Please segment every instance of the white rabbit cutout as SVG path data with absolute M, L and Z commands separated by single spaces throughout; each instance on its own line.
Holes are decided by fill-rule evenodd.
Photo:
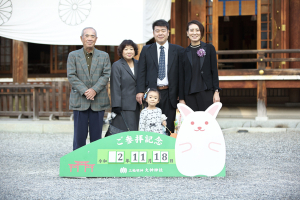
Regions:
M 177 106 L 180 112 L 185 117 L 178 134 L 175 145 L 175 153 L 176 165 L 180 173 L 186 176 L 194 176 L 199 175 L 214 176 L 220 173 L 223 169 L 225 164 L 226 152 L 225 141 L 220 127 L 215 118 L 222 107 L 222 103 L 218 102 L 211 105 L 205 112 L 201 111 L 194 112 L 193 110 L 184 104 L 179 103 Z

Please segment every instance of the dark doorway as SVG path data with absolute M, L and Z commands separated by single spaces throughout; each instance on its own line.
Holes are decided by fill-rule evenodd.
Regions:
M 44 45 L 40 44 L 28 43 L 28 74 L 50 74 L 50 45 Z
M 251 50 L 249 49 L 256 50 L 257 48 L 257 25 L 256 16 L 224 16 L 219 18 L 219 50 Z M 219 69 L 256 69 L 256 63 L 220 63 Z M 256 54 L 243 54 L 241 55 L 238 54 L 234 55 L 219 55 L 219 59 L 225 59 L 256 58 Z

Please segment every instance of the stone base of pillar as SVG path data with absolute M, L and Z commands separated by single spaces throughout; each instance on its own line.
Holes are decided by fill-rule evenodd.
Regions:
M 264 121 L 268 120 L 267 114 L 267 110 L 265 104 L 266 103 L 262 100 L 258 99 L 257 104 L 257 117 L 255 119 L 258 121 Z
M 268 119 L 268 117 L 256 117 L 255 120 L 258 121 L 267 121 Z

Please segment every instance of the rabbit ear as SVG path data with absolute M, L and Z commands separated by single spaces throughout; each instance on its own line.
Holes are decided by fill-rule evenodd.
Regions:
M 180 103 L 178 103 L 177 106 L 181 114 L 185 117 L 194 112 L 191 108 L 184 104 Z
M 215 102 L 217 103 L 213 103 L 210 107 L 207 108 L 205 112 L 211 114 L 215 119 L 218 114 L 222 106 L 222 103 L 218 102 Z

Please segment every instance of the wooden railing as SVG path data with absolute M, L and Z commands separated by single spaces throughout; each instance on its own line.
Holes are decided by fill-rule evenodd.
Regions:
M 219 70 L 219 76 L 223 76 L 223 80 L 220 80 L 220 84 L 221 88 L 227 88 L 231 89 L 236 88 L 257 88 L 257 95 L 256 93 L 257 101 L 257 120 L 264 120 L 268 119 L 266 111 L 267 99 L 267 88 L 300 88 L 299 77 L 300 73 L 300 69 L 276 69 L 266 68 L 266 62 L 293 62 L 300 61 L 300 58 L 265 58 L 266 53 L 270 54 L 283 53 L 300 53 L 300 49 L 286 49 L 282 50 L 235 50 L 217 51 L 218 55 L 246 54 L 257 54 L 259 58 L 233 59 L 218 59 L 217 63 L 257 63 L 257 69 L 229 69 Z M 269 76 L 267 75 L 282 75 L 280 76 Z
M 14 83 L 6 84 L 7 83 L 0 84 L 0 116 L 18 116 L 19 119 L 23 117 L 30 117 L 32 116 L 34 120 L 38 120 L 40 116 L 47 117 L 51 120 L 55 118 L 62 117 L 72 117 L 72 111 L 69 110 L 69 102 L 70 86 L 69 82 L 54 82 L 50 83 L 41 83 L 13 84 Z
M 230 63 L 235 62 L 244 62 L 242 63 L 249 62 L 268 62 L 272 61 L 274 62 L 289 61 L 287 62 L 294 61 L 300 61 L 300 58 L 265 58 L 265 53 L 300 53 L 300 49 L 273 49 L 275 50 L 270 49 L 266 50 L 225 50 L 217 51 L 218 56 L 219 55 L 223 55 L 242 54 L 257 54 L 259 55 L 258 58 L 248 59 L 219 59 L 218 61 L 219 63 L 230 62 Z
M 270 69 L 266 68 L 266 62 L 293 62 L 300 61 L 300 58 L 265 58 L 266 53 L 270 54 L 285 53 L 300 53 L 300 49 L 283 49 L 279 50 L 227 50 L 217 51 L 218 56 L 219 55 L 252 54 L 257 54 L 259 58 L 254 58 L 226 59 L 218 59 L 217 62 L 220 63 L 257 63 L 257 69 L 229 69 L 219 70 L 219 76 L 238 75 L 263 75 L 258 71 L 263 70 L 264 70 L 264 75 L 300 75 L 300 69 Z

